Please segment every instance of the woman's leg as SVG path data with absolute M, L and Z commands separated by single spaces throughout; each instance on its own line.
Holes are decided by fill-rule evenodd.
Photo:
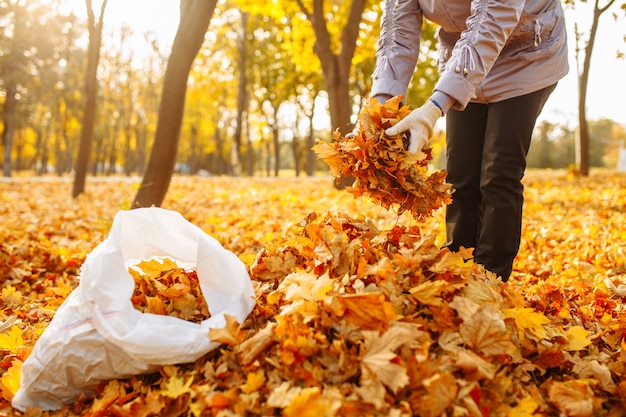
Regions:
M 484 136 L 487 123 L 488 106 L 483 104 L 469 103 L 464 111 L 450 110 L 446 117 L 446 134 L 447 180 L 453 187 L 452 203 L 446 207 L 446 242 L 444 246 L 449 248 L 453 251 L 458 251 L 461 246 L 468 248 L 475 248 L 478 242 L 479 221 L 481 201 L 480 188 L 480 181 Z
M 523 199 L 523 185 L 521 181 L 526 167 L 526 158 L 536 120 L 555 85 L 532 93 L 489 105 L 483 148 L 480 187 L 482 198 L 481 220 L 475 252 L 475 261 L 483 265 L 506 281 L 511 274 L 513 261 L 519 250 L 521 234 Z

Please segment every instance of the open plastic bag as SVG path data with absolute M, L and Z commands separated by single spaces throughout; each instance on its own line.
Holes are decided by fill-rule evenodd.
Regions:
M 254 307 L 255 301 L 253 288 L 245 267 L 236 255 L 222 247 L 219 242 L 185 219 L 179 213 L 159 208 L 141 208 L 116 214 L 109 236 L 88 255 L 80 273 L 80 284 L 58 309 L 53 319 L 36 343 L 31 354 L 23 364 L 20 387 L 12 401 L 12 406 L 22 411 L 30 407 L 40 407 L 45 410 L 58 409 L 64 404 L 72 403 L 82 391 L 89 395 L 98 382 L 157 371 L 162 365 L 193 362 L 220 344 L 209 339 L 209 328 L 221 328 L 226 325 L 224 314 L 233 315 L 241 324 Z M 174 317 L 141 312 L 132 305 L 131 299 L 135 284 L 127 268 L 131 261 L 147 260 L 156 257 L 167 257 L 196 267 L 201 289 L 210 310 L 211 317 L 198 324 Z

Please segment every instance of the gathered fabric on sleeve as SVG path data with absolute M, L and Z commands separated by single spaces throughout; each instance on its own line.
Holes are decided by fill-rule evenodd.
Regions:
M 407 87 L 415 70 L 418 57 L 423 17 L 418 0 L 386 0 L 381 21 L 381 30 L 378 43 L 376 68 L 372 76 L 373 82 L 371 96 L 375 97 L 379 96 L 390 97 L 406 93 Z

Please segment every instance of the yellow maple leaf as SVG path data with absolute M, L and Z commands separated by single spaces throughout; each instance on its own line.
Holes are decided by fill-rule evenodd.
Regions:
M 323 396 L 319 387 L 315 387 L 301 389 L 297 394 L 293 395 L 289 404 L 283 411 L 282 415 L 285 417 L 321 417 L 334 415 L 338 406 L 333 404 L 332 400 Z
M 507 415 L 509 417 L 531 417 L 535 415 L 535 412 L 539 406 L 532 396 L 528 396 L 519 401 L 517 405 L 510 410 Z
M 16 325 L 13 325 L 9 331 L 4 333 L 0 334 L 0 349 L 6 349 L 12 353 L 16 353 L 20 347 L 24 345 L 24 341 L 22 337 L 23 330 Z
M 505 318 L 513 318 L 517 327 L 520 338 L 524 338 L 525 331 L 535 338 L 541 340 L 550 338 L 549 337 L 548 333 L 544 327 L 544 325 L 550 323 L 550 319 L 543 314 L 531 308 L 514 308 L 503 310 Z
M 567 343 L 564 348 L 565 350 L 572 351 L 576 351 L 584 349 L 592 343 L 588 338 L 589 334 L 587 330 L 580 326 L 572 326 L 567 330 L 565 334 L 567 339 Z
M 246 383 L 240 387 L 241 391 L 247 394 L 257 391 L 262 387 L 263 387 L 266 381 L 265 373 L 261 368 L 255 372 L 251 372 L 247 374 Z
M 194 379 L 193 375 L 189 377 L 186 383 L 183 378 L 176 375 L 171 375 L 168 380 L 164 384 L 164 389 L 160 392 L 165 396 L 175 399 L 192 392 L 191 385 Z
M 156 258 L 146 261 L 141 261 L 133 267 L 137 268 L 143 272 L 143 274 L 151 276 L 159 276 L 162 272 L 170 270 L 180 268 L 172 259 L 166 258 Z
M 23 363 L 18 359 L 14 359 L 11 363 L 11 365 L 8 370 L 4 373 L 0 379 L 1 388 L 2 396 L 6 401 L 10 402 L 13 398 L 15 394 L 18 390 L 20 386 L 21 371 Z

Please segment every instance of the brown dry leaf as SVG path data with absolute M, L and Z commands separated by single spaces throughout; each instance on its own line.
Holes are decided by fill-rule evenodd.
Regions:
M 594 409 L 594 394 L 587 380 L 569 380 L 571 381 L 560 382 L 554 381 L 549 388 L 549 399 L 561 412 L 568 416 L 575 417 L 589 417 L 593 415 Z
M 455 365 L 459 368 L 463 370 L 465 375 L 469 376 L 473 380 L 485 379 L 492 380 L 499 368 L 497 365 L 486 361 L 475 353 L 471 351 L 459 349 L 460 350 L 455 351 L 456 357 Z
M 273 336 L 276 325 L 275 323 L 267 323 L 266 326 L 244 341 L 237 347 L 237 351 L 241 358 L 242 364 L 249 364 L 269 346 L 275 341 Z
M 581 360 L 576 362 L 573 368 L 573 372 L 580 378 L 592 378 L 598 381 L 600 388 L 611 394 L 615 394 L 617 387 L 612 378 L 611 372 L 607 366 L 599 363 L 598 360 L 587 360 L 585 361 Z
M 416 339 L 417 337 L 417 329 L 406 326 L 394 326 L 381 334 L 377 331 L 363 331 L 365 352 L 362 356 L 362 376 L 363 380 L 369 379 L 373 376 L 389 388 L 392 392 L 397 393 L 399 389 L 407 385 L 409 380 L 405 367 L 393 361 L 398 357 L 394 351 L 399 347 Z
M 226 314 L 224 315 L 227 324 L 222 328 L 209 328 L 209 336 L 211 340 L 217 342 L 229 345 L 235 345 L 241 342 L 245 336 L 245 332 L 240 329 L 240 325 L 237 321 L 236 317 Z
M 479 306 L 472 301 L 461 297 L 455 297 L 450 306 L 458 312 L 463 318 L 463 322 L 459 328 L 460 335 L 463 339 L 475 352 L 484 356 L 498 356 L 500 355 L 513 356 L 517 354 L 518 348 L 513 342 L 510 334 L 507 330 L 501 312 L 492 305 Z
M 423 398 L 423 405 L 420 409 L 416 410 L 417 415 L 428 417 L 435 417 L 443 415 L 449 407 L 453 404 L 458 392 L 458 388 L 456 383 L 456 379 L 450 372 L 443 372 L 435 375 L 422 382 L 427 393 Z

